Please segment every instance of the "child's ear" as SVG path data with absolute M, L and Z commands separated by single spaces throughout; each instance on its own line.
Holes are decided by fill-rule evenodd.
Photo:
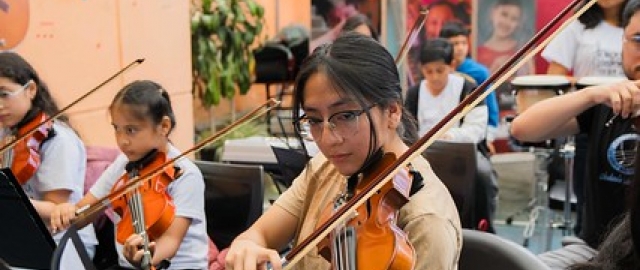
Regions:
M 172 127 L 171 119 L 168 116 L 164 116 L 161 121 L 160 124 L 161 133 L 166 137 L 168 137 L 169 132 L 171 131 Z
M 402 113 L 402 106 L 399 102 L 394 102 L 389 105 L 389 113 L 390 117 L 389 126 L 392 129 L 396 129 L 401 121 Z
M 38 87 L 34 81 L 30 81 L 25 89 L 28 94 L 29 98 L 32 100 L 34 99 L 37 93 Z

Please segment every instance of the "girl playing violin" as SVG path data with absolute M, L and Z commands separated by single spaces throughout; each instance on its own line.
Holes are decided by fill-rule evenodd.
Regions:
M 292 185 L 252 226 L 233 241 L 226 257 L 226 268 L 235 270 L 263 268 L 268 261 L 277 269 L 282 268 L 278 253 L 292 241 L 296 244 L 306 238 L 320 225 L 323 211 L 335 202 L 338 195 L 344 194 L 353 181 L 358 182 L 360 174 L 375 166 L 380 152 L 393 153 L 399 156 L 408 149 L 407 145 L 416 139 L 416 124 L 403 107 L 398 71 L 392 57 L 384 47 L 372 39 L 356 33 L 347 33 L 332 43 L 318 47 L 305 61 L 297 78 L 294 98 L 297 133 L 305 129 L 309 131 L 321 152 L 308 163 L 306 168 L 294 181 Z M 426 160 L 421 157 L 411 161 L 413 178 L 409 201 L 399 211 L 397 225 L 406 235 L 415 252 L 413 269 L 456 269 L 462 243 L 460 223 L 455 205 L 448 191 L 431 169 Z M 329 269 L 331 264 L 315 249 L 294 266 L 298 269 Z M 301 116 L 297 113 L 302 110 L 306 113 Z M 370 254 L 373 260 L 377 254 Z
M 122 183 L 121 180 L 131 172 L 131 168 L 138 166 L 143 173 L 149 166 L 158 166 L 181 153 L 170 142 L 168 136 L 175 126 L 175 119 L 168 93 L 159 84 L 149 81 L 134 81 L 118 92 L 109 108 L 117 143 L 122 153 L 104 172 L 82 200 L 76 204 L 66 203 L 58 205 L 51 218 L 51 226 L 55 229 L 66 228 L 75 216 L 76 210 L 87 205 L 93 205 L 101 198 L 106 196 Z M 175 169 L 169 176 L 168 185 L 159 182 L 152 184 L 162 186 L 159 190 L 168 193 L 169 205 L 174 207 L 174 216 L 165 230 L 155 237 L 148 230 L 152 242 L 150 246 L 152 252 L 151 265 L 157 265 L 169 259 L 171 269 L 207 269 L 208 238 L 206 230 L 204 207 L 204 184 L 203 177 L 198 169 L 192 162 L 185 158 L 177 160 L 173 165 Z M 124 239 L 120 238 L 125 227 L 123 215 L 128 210 L 120 211 L 115 208 L 120 220 L 116 221 L 116 245 L 120 264 L 112 269 L 126 269 L 139 266 L 144 252 L 141 248 L 144 239 L 138 234 L 125 235 Z M 145 204 L 144 208 L 146 212 L 162 206 Z M 159 162 L 148 162 L 163 157 Z M 163 210 L 161 214 L 169 212 Z M 145 221 L 149 220 L 145 214 Z
M 84 145 L 70 125 L 66 117 L 60 117 L 52 122 L 42 123 L 50 116 L 56 114 L 59 110 L 46 85 L 28 62 L 18 54 L 10 52 L 0 52 L 0 126 L 2 130 L 0 136 L 6 144 L 28 132 L 28 127 L 42 125 L 32 136 L 28 136 L 2 155 L 3 167 L 10 167 L 42 219 L 47 222 L 56 204 L 68 202 L 73 204 L 81 199 L 83 190 L 86 162 L 86 155 Z M 93 257 L 97 240 L 92 226 L 88 226 L 78 232 L 90 256 Z M 72 245 L 67 245 L 69 251 L 62 258 L 61 266 L 65 269 L 78 269 L 81 264 Z M 59 241 L 62 234 L 54 235 L 54 240 Z

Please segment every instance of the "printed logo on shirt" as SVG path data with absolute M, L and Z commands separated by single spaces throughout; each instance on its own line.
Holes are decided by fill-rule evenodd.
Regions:
M 603 76 L 625 76 L 625 75 L 622 69 L 621 56 L 621 51 L 612 51 L 604 49 L 599 46 L 597 47 L 595 56 L 596 58 L 595 60 L 597 72 L 596 74 Z
M 626 183 L 629 177 L 633 175 L 636 155 L 640 139 L 640 135 L 636 134 L 623 134 L 615 139 L 609 146 L 606 153 L 608 162 L 613 171 L 608 173 L 604 173 L 599 176 L 600 180 L 617 183 Z

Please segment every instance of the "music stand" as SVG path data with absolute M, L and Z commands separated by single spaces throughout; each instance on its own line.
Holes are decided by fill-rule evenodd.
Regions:
M 24 191 L 9 168 L 4 168 L 0 170 L 0 219 L 7 222 L 0 222 L 0 256 L 5 262 L 13 267 L 27 268 L 32 269 L 49 269 L 52 255 L 56 245 L 44 223 L 37 213 Z

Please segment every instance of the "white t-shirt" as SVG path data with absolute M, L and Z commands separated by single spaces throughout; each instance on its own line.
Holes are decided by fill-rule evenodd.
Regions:
M 565 29 L 554 38 L 544 50 L 541 55 L 547 62 L 556 62 L 568 69 L 573 71 L 575 77 L 595 76 L 618 77 L 625 77 L 622 67 L 621 58 L 623 29 L 603 21 L 598 24 L 594 29 L 585 29 L 584 25 L 578 21 L 574 21 Z
M 426 80 L 421 80 L 418 96 L 418 109 L 417 118 L 419 131 L 419 135 L 422 136 L 430 130 L 460 103 L 460 98 L 463 88 L 464 82 L 464 78 L 458 75 L 450 74 L 444 90 L 437 96 L 433 96 L 428 89 Z M 445 133 L 451 137 L 450 141 L 461 142 L 472 142 L 477 143 L 485 138 L 487 127 L 488 111 L 486 105 L 482 105 L 474 108 L 465 117 L 462 125 L 457 123 Z
M 171 263 L 169 269 L 206 269 L 208 262 L 208 236 L 206 230 L 206 222 L 204 206 L 204 191 L 205 189 L 203 177 L 198 168 L 188 158 L 182 158 L 175 162 L 175 166 L 181 169 L 182 175 L 171 183 L 167 189 L 173 200 L 175 207 L 175 215 L 191 219 L 191 223 L 175 256 L 169 259 Z M 116 159 L 104 172 L 90 190 L 89 192 L 98 198 L 103 198 L 109 194 L 113 185 L 125 172 L 125 165 L 129 162 L 124 154 L 120 154 Z M 123 246 L 116 241 L 116 246 L 119 256 L 119 264 L 124 267 L 132 267 L 122 254 L 122 250 Z M 179 155 L 181 152 L 171 145 L 169 146 L 167 158 L 173 158 Z
M 86 153 L 84 145 L 75 132 L 65 124 L 54 121 L 53 128 L 56 135 L 43 142 L 40 149 L 41 162 L 34 176 L 22 186 L 27 196 L 36 200 L 42 200 L 45 192 L 56 190 L 70 190 L 69 203 L 77 203 L 83 196 L 86 165 Z M 98 244 L 94 229 L 92 225 L 89 225 L 78 231 L 78 233 L 86 247 Z M 65 232 L 63 231 L 52 236 L 57 243 Z

